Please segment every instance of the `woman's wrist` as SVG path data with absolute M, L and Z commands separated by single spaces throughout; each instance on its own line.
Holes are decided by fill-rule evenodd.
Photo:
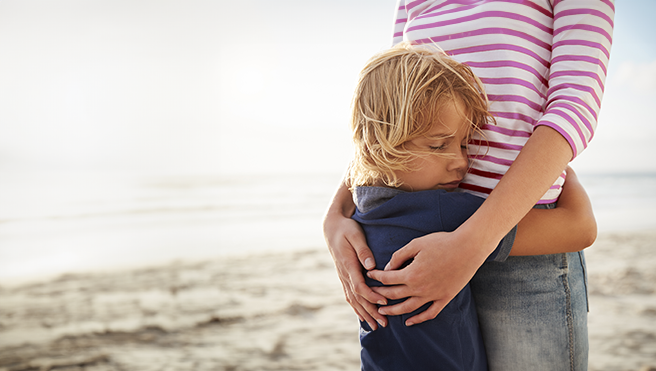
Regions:
M 458 228 L 454 233 L 463 239 L 462 245 L 463 249 L 467 250 L 471 258 L 482 263 L 494 250 L 503 237 L 507 234 L 507 231 L 503 232 L 497 232 L 501 228 L 490 221 L 484 217 L 485 210 L 478 209 L 483 212 L 482 217 L 477 217 L 476 213 Z

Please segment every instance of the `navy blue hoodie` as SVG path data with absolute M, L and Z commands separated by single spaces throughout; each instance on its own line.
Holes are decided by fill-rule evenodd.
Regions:
M 388 316 L 389 325 L 372 332 L 366 321 L 361 323 L 360 339 L 361 347 L 361 370 L 441 370 L 484 371 L 488 369 L 484 346 L 480 333 L 474 301 L 468 284 L 440 313 L 435 319 L 408 327 L 404 324 L 407 319 L 427 309 L 431 302 L 411 313 L 398 316 Z M 437 190 L 409 192 L 383 187 L 356 187 L 354 194 L 357 209 L 353 219 L 359 222 L 363 229 L 369 246 L 372 250 L 377 264 L 376 268 L 382 270 L 391 258 L 392 254 L 415 238 L 435 232 L 455 230 L 475 212 L 485 200 L 470 194 Z M 487 260 L 504 261 L 511 250 L 516 231 L 516 227 L 504 238 Z M 382 286 L 380 282 L 366 278 L 368 286 Z M 389 306 L 404 300 L 390 301 Z

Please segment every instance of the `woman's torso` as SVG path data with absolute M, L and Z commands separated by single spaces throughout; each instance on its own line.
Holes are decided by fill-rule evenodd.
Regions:
M 549 94 L 555 94 L 549 91 L 552 62 L 552 48 L 554 41 L 554 12 L 551 0 L 533 0 L 461 1 L 443 0 L 405 2 L 401 0 L 397 12 L 394 37 L 394 43 L 408 40 L 423 43 L 435 43 L 455 59 L 470 66 L 475 74 L 482 80 L 489 98 L 491 112 L 496 120 L 496 125 L 487 125 L 483 128 L 484 136 L 475 137 L 471 144 L 472 168 L 460 187 L 483 198 L 488 195 L 515 159 L 544 115 L 546 106 L 551 103 Z M 570 141 L 575 153 L 580 141 L 584 147 L 592 136 L 593 127 L 584 116 L 581 122 L 575 122 L 574 135 L 563 134 Z M 564 178 L 563 173 L 539 203 L 554 202 L 560 193 Z M 570 115 L 576 120 L 578 113 L 565 112 Z M 598 110 L 598 105 L 590 110 Z

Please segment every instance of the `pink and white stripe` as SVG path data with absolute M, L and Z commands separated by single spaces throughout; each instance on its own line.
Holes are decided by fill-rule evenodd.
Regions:
M 394 28 L 394 44 L 408 40 L 423 43 L 435 43 L 455 59 L 469 65 L 484 83 L 491 105 L 491 111 L 498 121 L 496 126 L 488 125 L 484 128 L 485 138 L 475 138 L 471 144 L 472 168 L 461 187 L 484 197 L 489 194 L 512 163 L 536 127 L 546 125 L 558 131 L 569 143 L 575 156 L 587 147 L 594 134 L 601 103 L 612 41 L 614 0 L 399 0 Z M 554 202 L 560 193 L 565 177 L 564 173 L 539 202 Z

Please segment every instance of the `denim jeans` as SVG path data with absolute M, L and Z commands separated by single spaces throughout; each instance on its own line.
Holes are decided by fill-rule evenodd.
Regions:
M 588 362 L 588 345 L 587 316 L 588 308 L 584 252 L 548 255 L 510 257 L 504 262 L 486 262 L 476 274 L 471 284 L 487 354 L 489 371 L 548 371 L 586 371 Z

